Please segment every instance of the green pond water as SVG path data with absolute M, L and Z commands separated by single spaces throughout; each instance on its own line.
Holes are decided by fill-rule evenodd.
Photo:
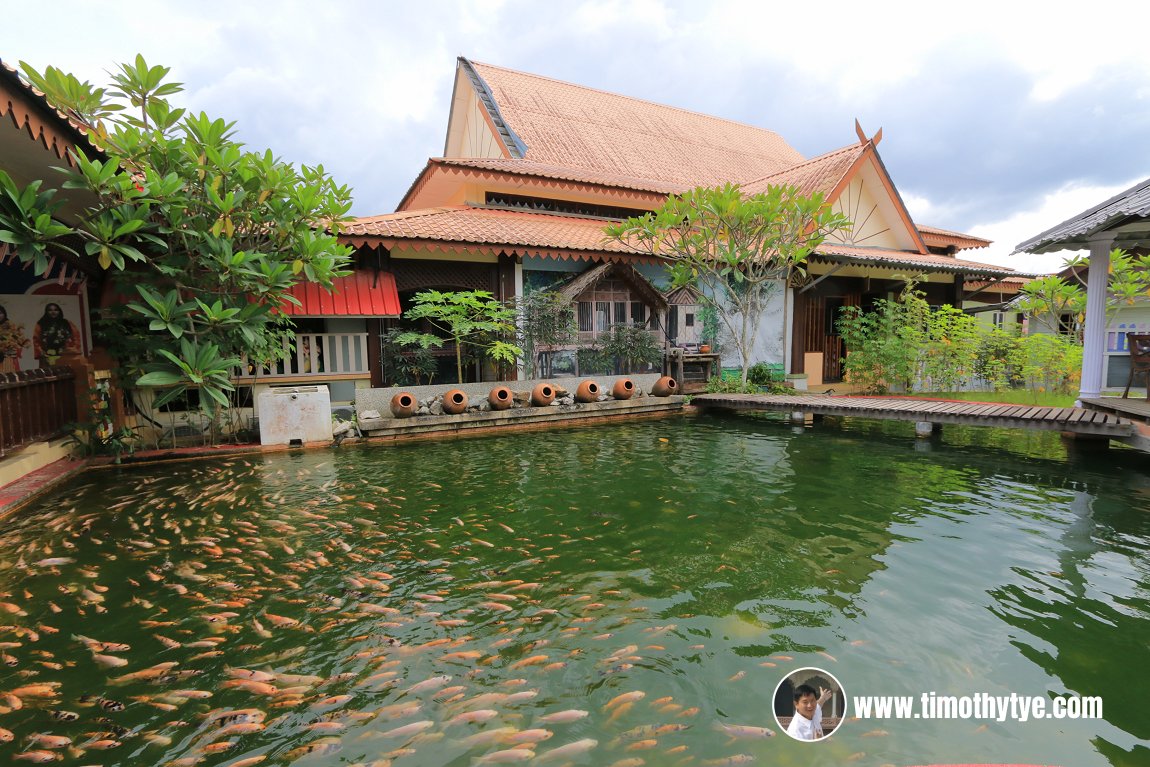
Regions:
M 692 418 L 423 444 L 356 447 L 93 471 L 4 521 L 0 533 L 0 726 L 14 738 L 0 745 L 0 759 L 38 758 L 80 765 L 463 765 L 502 763 L 557 765 L 860 765 L 1010 762 L 1073 766 L 1150 764 L 1150 474 L 1146 457 L 1126 450 L 1069 455 L 1057 435 L 951 428 L 933 443 L 915 443 L 910 425 L 847 421 L 798 431 L 766 416 Z M 919 696 L 938 695 L 1102 696 L 1103 718 L 1030 721 L 855 719 L 854 696 Z M 775 688 L 791 670 L 823 668 L 845 687 L 846 720 L 822 743 L 799 743 L 780 732 L 773 715 Z

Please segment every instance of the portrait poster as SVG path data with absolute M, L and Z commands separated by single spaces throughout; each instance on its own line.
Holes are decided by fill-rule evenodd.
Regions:
M 58 363 L 61 356 L 67 353 L 87 354 L 89 349 L 84 331 L 83 310 L 80 297 L 76 295 L 48 294 L 0 294 L 0 307 L 7 319 L 0 318 L 0 372 L 13 372 L 32 369 Z

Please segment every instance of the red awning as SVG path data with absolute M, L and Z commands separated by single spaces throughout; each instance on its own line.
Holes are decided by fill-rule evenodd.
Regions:
M 399 299 L 394 275 L 388 272 L 364 270 L 334 280 L 331 293 L 315 283 L 305 282 L 296 285 L 288 294 L 299 300 L 300 306 L 286 301 L 281 307 L 285 314 L 294 317 L 324 317 L 341 316 L 364 317 L 398 317 L 401 312 Z

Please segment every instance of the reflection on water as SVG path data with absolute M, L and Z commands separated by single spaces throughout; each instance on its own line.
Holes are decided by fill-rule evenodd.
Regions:
M 741 416 L 479 439 L 450 443 L 360 448 L 93 473 L 10 521 L 2 535 L 0 725 L 15 736 L 7 751 L 88 763 L 462 765 L 511 762 L 596 765 L 857 764 L 1000 761 L 1096 765 L 1147 764 L 1150 706 L 1131 684 L 1149 664 L 1146 545 L 1150 539 L 1150 489 L 1141 455 L 1068 456 L 1057 436 L 948 428 L 927 453 L 914 449 L 913 428 L 849 421 L 796 432 L 767 418 Z M 848 720 L 832 738 L 815 746 L 767 736 L 774 687 L 791 669 L 827 667 L 849 695 L 1102 695 L 1105 719 L 1026 722 Z

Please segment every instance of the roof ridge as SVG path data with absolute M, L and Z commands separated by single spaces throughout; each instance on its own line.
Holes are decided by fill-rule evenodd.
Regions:
M 371 216 L 353 217 L 352 222 L 366 222 L 386 220 L 402 220 L 426 217 L 462 210 L 468 210 L 469 206 L 439 206 L 431 208 L 422 208 L 414 210 L 395 211 L 393 212 Z
M 579 182 L 612 187 L 619 186 L 623 183 L 630 184 L 633 189 L 638 184 L 643 184 L 649 187 L 660 187 L 645 190 L 660 193 L 667 187 L 687 188 L 688 185 L 650 177 L 625 173 L 611 173 L 600 168 L 521 158 L 481 158 L 431 157 L 427 162 L 443 165 L 481 166 L 487 164 L 498 166 L 500 170 L 531 175 L 528 171 L 535 169 L 547 169 L 572 175 L 582 175 L 598 176 L 600 180 L 584 180 Z M 606 179 L 604 175 L 612 175 L 612 179 Z
M 856 148 L 861 151 L 866 148 L 867 144 L 856 142 L 824 153 L 820 155 L 761 177 L 744 182 L 740 185 L 747 186 L 759 183 L 776 176 L 792 173 L 807 166 L 810 166 L 826 160 L 832 156 L 839 153 L 843 153 L 848 150 Z
M 776 131 L 758 126 L 663 103 L 652 101 L 648 99 L 637 97 L 571 82 L 552 77 L 473 60 L 462 57 L 471 64 L 492 68 L 518 75 L 546 81 L 582 90 L 625 99 L 702 118 L 713 121 L 769 133 L 777 137 L 789 146 L 791 145 Z

